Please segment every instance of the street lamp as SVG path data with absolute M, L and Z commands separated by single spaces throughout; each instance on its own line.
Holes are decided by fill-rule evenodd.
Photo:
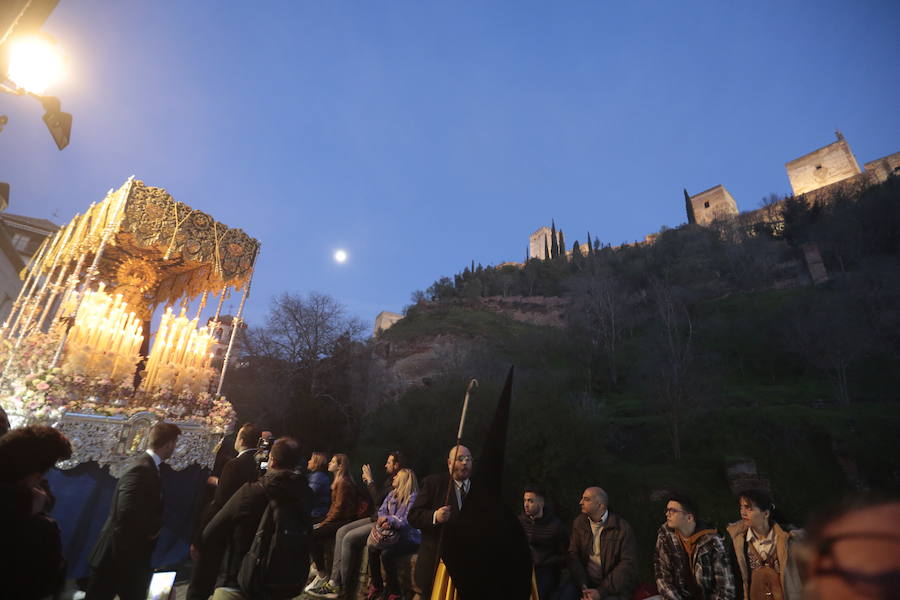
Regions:
M 0 47 L 0 66 L 5 62 L 7 66 L 5 72 L 0 70 L 0 90 L 19 95 L 29 95 L 39 100 L 45 109 L 44 120 L 57 146 L 61 150 L 67 146 L 70 140 L 72 120 L 71 114 L 62 112 L 59 100 L 55 97 L 42 95 L 49 86 L 62 80 L 65 76 L 64 60 L 55 43 L 49 36 L 35 35 L 26 35 L 16 37 Z
M 7 77 L 17 88 L 36 95 L 42 95 L 49 86 L 64 79 L 66 73 L 61 53 L 54 42 L 44 36 L 31 35 L 11 40 L 9 52 L 9 62 Z

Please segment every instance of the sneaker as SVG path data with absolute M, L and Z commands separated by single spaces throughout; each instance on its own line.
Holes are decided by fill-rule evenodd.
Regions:
M 328 578 L 317 575 L 315 577 L 304 589 L 305 592 L 310 592 L 328 582 Z
M 374 586 L 370 585 L 367 592 L 366 600 L 379 600 L 382 598 L 382 594 L 383 590 L 379 588 L 375 588 Z
M 341 594 L 342 590 L 339 584 L 328 581 L 322 586 L 317 590 L 322 597 L 330 599 L 337 599 Z

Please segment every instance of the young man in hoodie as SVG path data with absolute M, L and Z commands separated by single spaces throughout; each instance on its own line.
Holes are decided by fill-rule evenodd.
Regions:
M 212 565 L 220 565 L 222 558 L 222 553 L 229 540 L 234 551 L 230 554 L 225 570 L 223 586 L 216 593 L 217 598 L 245 598 L 239 587 L 237 580 L 243 558 L 250 548 L 261 518 L 270 499 L 293 504 L 307 524 L 307 528 L 311 529 L 312 523 L 310 515 L 311 493 L 306 477 L 296 472 L 301 460 L 300 447 L 296 440 L 287 437 L 278 439 L 271 447 L 266 475 L 256 482 L 244 484 L 216 514 L 205 528 L 201 539 L 200 554 L 188 592 L 189 600 L 201 599 L 206 600 L 213 591 L 216 577 L 207 577 L 210 570 L 203 562 L 210 561 Z M 307 551 L 296 557 L 297 569 L 305 573 L 308 569 L 309 555 Z
M 666 522 L 659 530 L 655 549 L 654 566 L 657 588 L 660 595 L 667 600 L 733 600 L 737 598 L 737 590 L 731 563 L 723 541 L 714 528 L 698 520 L 696 506 L 685 497 L 670 497 L 665 508 Z

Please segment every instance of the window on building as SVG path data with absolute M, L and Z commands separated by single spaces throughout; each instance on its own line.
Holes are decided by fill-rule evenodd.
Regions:
M 707 201 L 705 202 L 704 203 L 704 208 L 708 208 L 710 207 L 710 203 Z
M 821 170 L 823 168 L 822 165 L 816 165 L 815 169 L 817 170 Z
M 14 233 L 11 240 L 15 249 L 21 252 L 25 252 L 31 239 L 31 237 L 25 234 L 19 233 Z

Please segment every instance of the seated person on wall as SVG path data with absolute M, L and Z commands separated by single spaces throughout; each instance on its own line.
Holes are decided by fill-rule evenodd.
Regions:
M 370 465 L 366 464 L 362 468 L 362 476 L 372 509 L 371 514 L 348 523 L 339 528 L 336 533 L 330 580 L 309 591 L 314 595 L 318 594 L 327 597 L 338 597 L 344 590 L 344 586 L 351 586 L 353 574 L 359 563 L 363 549 L 372 529 L 373 523 L 377 517 L 377 511 L 393 488 L 394 477 L 404 464 L 403 454 L 395 450 L 388 455 L 385 465 L 386 479 L 381 489 L 376 488 Z
M 271 448 L 267 471 L 258 481 L 244 484 L 215 515 L 204 530 L 201 541 L 200 563 L 214 555 L 206 549 L 225 546 L 230 543 L 237 560 L 227 562 L 223 576 L 224 584 L 215 590 L 214 599 L 248 599 L 252 597 L 247 590 L 242 590 L 238 581 L 243 559 L 251 547 L 261 519 L 271 500 L 295 512 L 300 523 L 304 523 L 304 531 L 309 531 L 312 525 L 309 515 L 311 494 L 305 476 L 296 472 L 301 460 L 301 452 L 297 440 L 287 437 L 276 440 Z M 291 561 L 303 573 L 308 565 L 308 544 L 304 544 L 301 552 L 295 557 L 291 557 Z M 208 589 L 198 589 L 196 580 L 192 580 L 188 593 L 188 598 L 208 598 Z M 197 569 L 206 568 L 198 564 Z
M 331 488 L 332 480 L 328 473 L 328 455 L 323 452 L 317 451 L 312 453 L 307 464 L 309 486 L 312 491 L 312 514 L 313 523 L 317 523 L 323 520 L 329 511 L 331 504 Z
M 573 522 L 568 553 L 568 564 L 572 580 L 563 589 L 560 597 L 564 600 L 575 600 L 626 599 L 630 598 L 637 584 L 637 555 L 636 540 L 631 526 L 623 519 L 608 509 L 609 498 L 605 491 L 598 487 L 589 487 L 584 492 L 580 501 L 581 513 Z
M 841 600 L 857 598 L 897 599 L 900 588 L 900 501 L 869 497 L 857 497 L 833 507 L 810 522 L 807 541 L 804 545 L 802 572 L 804 576 L 804 595 L 808 600 Z
M 724 543 L 715 528 L 699 520 L 694 503 L 685 497 L 673 496 L 668 500 L 665 513 L 666 520 L 658 532 L 654 560 L 656 583 L 659 593 L 665 600 L 732 600 L 738 597 L 733 570 Z
M 369 573 L 372 582 L 369 591 L 368 597 L 380 596 L 383 588 L 386 600 L 401 600 L 401 591 L 398 576 L 398 559 L 416 552 L 421 541 L 421 532 L 408 523 L 408 513 L 418 493 L 418 483 L 413 470 L 404 468 L 393 478 L 393 488 L 378 509 L 378 517 L 375 525 L 376 529 L 369 538 Z M 382 580 L 381 569 L 383 563 L 386 576 L 386 587 Z
M 545 494 L 537 486 L 531 485 L 525 488 L 523 498 L 523 512 L 518 516 L 526 535 L 532 555 L 539 596 L 541 600 L 546 600 L 559 585 L 561 572 L 567 558 L 568 533 L 562 521 L 550 512 L 545 502 Z
M 800 600 L 802 596 L 802 587 L 796 558 L 798 547 L 804 535 L 802 530 L 786 530 L 778 521 L 774 503 L 770 495 L 763 490 L 746 490 L 738 496 L 741 520 L 728 526 L 727 532 L 734 551 L 733 559 L 739 570 L 743 591 L 743 597 L 750 600 L 776 598 L 787 600 Z
M 328 581 L 328 567 L 325 562 L 325 546 L 328 541 L 333 540 L 337 530 L 344 525 L 358 518 L 357 511 L 359 499 L 355 483 L 349 471 L 349 460 L 346 454 L 335 454 L 331 459 L 328 465 L 328 471 L 334 474 L 334 480 L 331 486 L 331 506 L 324 519 L 314 525 L 311 542 L 311 557 L 315 566 L 316 576 L 304 590 L 309 591 L 317 588 Z
M 11 430 L 0 438 L 0 529 L 4 537 L 0 558 L 0 596 L 25 600 L 42 598 L 58 593 L 64 584 L 65 568 L 59 526 L 49 515 L 52 501 L 43 478 L 54 464 L 71 457 L 72 449 L 69 441 L 62 433 L 50 427 L 30 426 Z

